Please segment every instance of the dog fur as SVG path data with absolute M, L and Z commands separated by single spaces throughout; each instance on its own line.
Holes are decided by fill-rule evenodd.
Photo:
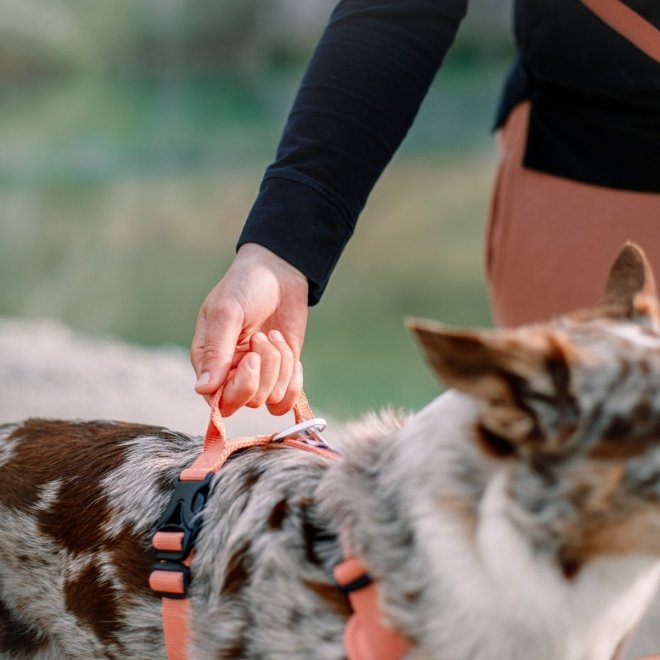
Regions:
M 608 660 L 645 612 L 660 578 L 660 313 L 651 272 L 640 250 L 628 244 L 614 262 L 600 307 L 541 325 L 509 330 L 459 331 L 424 321 L 411 326 L 433 369 L 451 389 L 409 420 L 391 413 L 356 424 L 343 440 L 345 454 L 339 462 L 276 444 L 238 454 L 215 476 L 192 566 L 190 658 L 345 658 L 341 635 L 351 608 L 332 583 L 332 568 L 342 559 L 340 536 L 364 562 L 376 582 L 384 621 L 411 641 L 411 656 L 447 660 Z M 201 449 L 201 440 L 164 429 L 114 422 L 29 421 L 0 427 L 0 658 L 164 658 L 159 600 L 148 590 L 147 579 L 153 559 L 149 542 L 180 470 L 190 465 Z

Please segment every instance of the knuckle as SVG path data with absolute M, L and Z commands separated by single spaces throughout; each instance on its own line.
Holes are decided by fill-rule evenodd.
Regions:
M 252 398 L 246 405 L 251 408 L 258 408 L 265 404 L 265 398 L 256 396 L 256 397 Z
M 266 403 L 269 405 L 273 405 L 277 404 L 283 400 L 287 391 L 282 387 L 278 387 L 273 389 L 268 397 L 267 396 Z
M 301 391 L 291 385 L 286 391 L 283 397 L 276 404 L 279 408 L 283 408 L 287 411 L 292 409 Z
M 237 375 L 226 387 L 223 393 L 223 402 L 227 405 L 234 405 L 238 407 L 245 404 L 249 401 L 254 398 L 258 388 L 258 383 L 253 382 L 255 379 L 248 378 Z
M 247 381 L 240 384 L 237 388 L 235 392 L 232 392 L 233 398 L 236 400 L 240 400 L 241 404 L 254 398 L 257 396 L 258 388 L 257 384 L 250 381 Z
M 262 356 L 262 357 L 270 362 L 275 362 L 279 363 L 280 359 L 280 352 L 278 349 L 268 342 L 261 342 L 255 346 L 255 350 L 259 352 Z
M 262 385 L 253 395 L 250 402 L 253 405 L 250 407 L 260 407 L 266 403 L 268 396 L 268 392 Z
M 225 353 L 219 345 L 213 342 L 208 342 L 203 348 L 201 352 L 201 362 L 204 364 L 208 364 L 214 362 L 228 362 L 233 356 Z
M 206 314 L 213 319 L 225 322 L 235 320 L 241 318 L 243 314 L 243 309 L 239 302 L 232 298 L 228 299 L 224 299 L 211 303 Z
M 214 344 L 206 344 L 202 350 L 202 356 L 204 361 L 216 359 L 220 357 L 220 352 L 218 346 Z
M 292 406 L 287 405 L 282 401 L 274 403 L 267 403 L 267 408 L 271 414 L 277 416 L 281 416 L 287 413 L 291 410 Z

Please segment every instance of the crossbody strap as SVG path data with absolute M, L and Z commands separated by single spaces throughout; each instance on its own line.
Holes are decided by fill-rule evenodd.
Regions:
M 580 0 L 584 5 L 610 27 L 621 35 L 651 58 L 660 63 L 660 30 L 636 12 L 619 0 Z

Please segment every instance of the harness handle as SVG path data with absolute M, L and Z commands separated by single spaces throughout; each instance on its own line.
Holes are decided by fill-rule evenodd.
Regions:
M 220 411 L 219 404 L 224 387 L 220 387 L 211 398 L 211 409 L 210 418 L 205 437 L 204 451 L 207 451 L 207 444 L 215 442 L 217 438 L 226 440 L 226 431 L 223 419 Z M 310 406 L 303 390 L 299 396 L 294 405 L 293 410 L 295 422 L 297 424 L 315 418 Z
M 217 471 L 224 463 L 230 454 L 242 448 L 268 444 L 273 439 L 273 434 L 253 437 L 237 438 L 227 441 L 225 425 L 220 411 L 219 404 L 223 389 L 221 388 L 211 397 L 211 410 L 209 422 L 205 436 L 203 451 L 191 466 L 181 472 L 180 477 L 181 481 L 201 481 L 208 473 Z M 295 423 L 313 419 L 314 415 L 310 407 L 305 393 L 302 391 L 293 408 Z
M 149 581 L 151 589 L 162 597 L 162 610 L 164 642 L 169 660 L 188 660 L 187 649 L 189 638 L 190 601 L 187 590 L 190 579 L 190 568 L 192 561 L 192 545 L 200 526 L 195 522 L 201 520 L 198 516 L 205 503 L 213 473 L 218 471 L 230 455 L 241 449 L 271 444 L 278 434 L 274 434 L 227 439 L 225 427 L 219 408 L 219 403 L 222 393 L 221 388 L 211 398 L 211 414 L 205 437 L 203 450 L 191 466 L 181 472 L 170 504 L 163 517 L 172 512 L 184 531 L 158 530 L 152 542 L 160 561 L 153 566 Z M 280 440 L 283 445 L 297 448 L 336 460 L 337 456 L 330 449 L 313 446 L 295 438 L 286 437 Z M 295 424 L 314 419 L 313 414 L 305 395 L 302 391 L 294 406 Z M 189 512 L 192 520 L 186 520 Z

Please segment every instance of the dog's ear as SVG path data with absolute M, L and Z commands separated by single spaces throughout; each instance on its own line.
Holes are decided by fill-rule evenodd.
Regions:
M 620 251 L 611 266 L 604 293 L 598 308 L 599 313 L 611 318 L 634 320 L 643 323 L 649 323 L 655 326 L 660 325 L 660 306 L 658 302 L 655 282 L 652 270 L 644 253 L 639 246 L 632 243 L 626 243 Z
M 575 404 L 570 393 L 570 365 L 576 354 L 575 349 L 559 331 L 540 326 L 534 326 L 518 329 L 471 331 L 452 329 L 442 324 L 427 321 L 411 320 L 408 324 L 436 375 L 446 384 L 476 397 L 483 403 L 482 422 L 491 431 L 513 442 L 522 443 L 531 440 L 544 442 L 565 435 L 566 423 L 574 424 L 576 415 Z

